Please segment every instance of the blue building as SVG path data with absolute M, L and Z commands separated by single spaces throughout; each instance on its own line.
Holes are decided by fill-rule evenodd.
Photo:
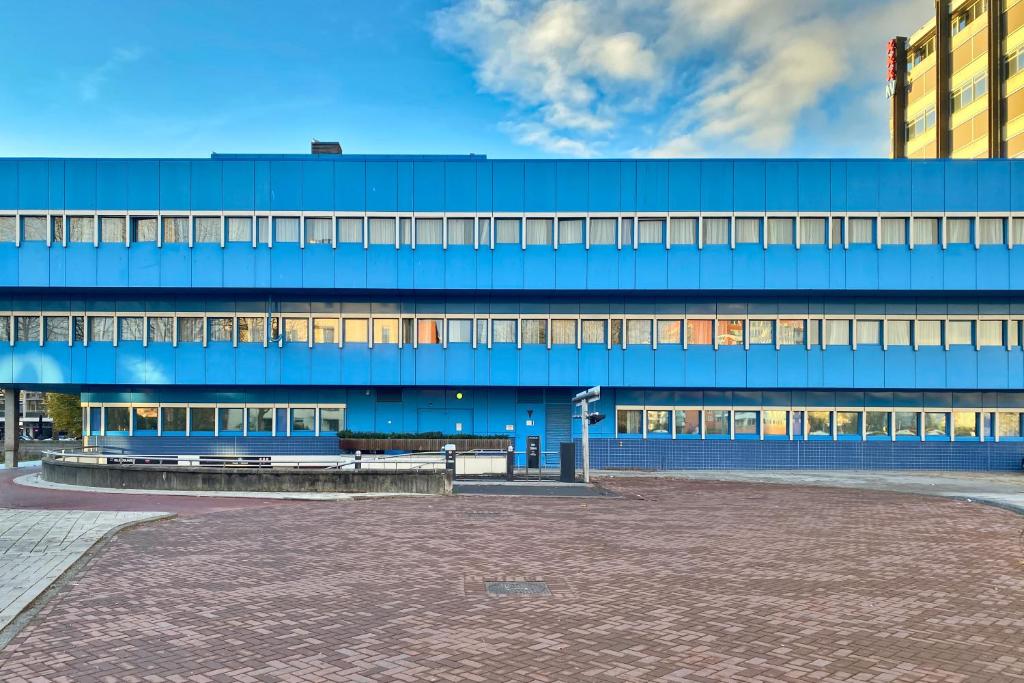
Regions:
M 611 417 L 592 429 L 596 467 L 909 467 L 1006 469 L 1020 467 L 1024 392 L 1024 297 L 1024 162 L 1008 160 L 492 160 L 479 156 L 214 155 L 209 159 L 0 159 L 0 387 L 82 392 L 88 438 L 138 451 L 337 452 L 337 430 L 492 434 L 539 435 L 546 451 L 577 434 L 568 399 L 580 387 L 602 385 L 600 409 Z

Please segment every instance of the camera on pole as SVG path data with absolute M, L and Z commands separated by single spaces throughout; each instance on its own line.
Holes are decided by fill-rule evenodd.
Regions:
M 604 414 L 597 412 L 589 412 L 588 407 L 590 402 L 600 400 L 601 386 L 596 386 L 575 395 L 572 400 L 574 404 L 580 405 L 580 417 L 582 421 L 582 452 L 583 478 L 585 483 L 589 483 L 589 426 L 597 423 L 606 418 Z

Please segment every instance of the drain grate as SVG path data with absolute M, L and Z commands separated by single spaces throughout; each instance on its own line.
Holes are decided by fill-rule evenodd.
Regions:
M 551 592 L 546 582 L 538 581 L 485 581 L 485 589 L 488 594 L 497 596 L 508 595 L 527 595 L 550 596 Z

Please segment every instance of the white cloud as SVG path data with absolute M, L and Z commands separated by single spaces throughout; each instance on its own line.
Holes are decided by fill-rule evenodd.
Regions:
M 473 66 L 480 90 L 507 98 L 513 104 L 504 128 L 519 141 L 552 152 L 576 155 L 601 150 L 630 150 L 639 155 L 703 153 L 782 154 L 798 139 L 803 120 L 836 108 L 831 98 L 848 97 L 852 107 L 883 88 L 884 43 L 889 36 L 913 30 L 927 18 L 932 0 L 814 0 L 458 0 L 435 15 L 434 35 L 443 46 L 464 54 Z M 865 112 L 883 132 L 888 125 L 877 107 Z M 864 129 L 857 117 L 841 116 L 837 122 Z M 869 154 L 885 154 L 885 149 L 873 149 L 879 138 L 873 138 Z M 828 136 L 843 136 L 844 129 L 827 130 Z
M 87 72 L 78 80 L 78 88 L 81 99 L 88 102 L 97 100 L 102 87 L 121 66 L 137 61 L 142 57 L 143 51 L 135 46 L 130 48 L 116 48 L 112 54 L 106 61 Z

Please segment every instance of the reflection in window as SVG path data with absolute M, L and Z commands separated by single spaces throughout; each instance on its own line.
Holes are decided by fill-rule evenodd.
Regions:
M 706 436 L 728 436 L 730 432 L 729 425 L 729 411 L 721 409 L 704 410 L 704 432 Z
M 337 344 L 339 341 L 339 320 L 336 318 L 314 318 L 312 322 L 313 326 L 313 342 L 316 344 Z
M 274 239 L 275 243 L 299 243 L 300 226 L 298 217 L 274 217 Z
M 964 437 L 976 438 L 978 435 L 978 416 L 976 412 L 968 412 L 958 411 L 953 413 L 954 423 L 954 433 L 957 438 Z
M 973 343 L 972 326 L 972 321 L 964 321 L 960 320 L 954 321 L 947 321 L 947 337 L 949 345 L 969 345 Z
M 178 329 L 178 343 L 189 343 L 202 342 L 202 332 L 203 320 L 199 317 L 181 317 L 177 319 Z
M 686 323 L 687 345 L 710 345 L 713 343 L 712 332 L 713 321 L 704 319 L 688 319 Z
M 837 411 L 836 416 L 836 432 L 837 436 L 845 436 L 849 437 L 853 436 L 860 437 L 861 431 L 860 423 L 861 417 L 861 412 L 845 411 Z
M 492 343 L 496 344 L 503 343 L 516 343 L 516 320 L 512 319 L 496 319 L 492 321 Z
M 647 419 L 647 435 L 670 435 L 670 427 L 671 411 L 667 410 L 646 410 Z
M 780 345 L 805 345 L 804 330 L 804 320 L 778 320 L 778 332 Z
M 305 220 L 305 228 L 304 237 L 306 245 L 328 245 L 333 244 L 334 239 L 333 230 L 333 219 L 325 217 L 307 217 Z
M 925 437 L 948 437 L 948 420 L 947 413 L 929 412 L 925 414 L 924 423 Z
M 89 316 L 89 339 L 90 343 L 97 342 L 113 342 L 114 338 L 114 321 L 113 317 L 107 316 Z
M 638 435 L 643 433 L 642 410 L 638 409 L 621 409 L 617 411 L 617 434 L 621 435 L 626 434 L 633 434 Z
M 152 317 L 148 318 L 148 339 L 149 343 L 168 343 L 173 342 L 173 317 L 161 316 L 159 317 Z
M 627 341 L 627 345 L 652 345 L 652 320 L 630 319 L 626 321 Z
M 998 434 L 1000 438 L 1017 438 L 1021 437 L 1021 414 L 1014 412 L 1003 412 L 998 414 L 997 422 Z
M 9 343 L 10 339 L 10 317 L 4 316 L 0 318 L 0 342 Z
M 150 218 L 137 217 L 132 219 L 132 230 L 131 241 L 135 243 L 152 243 L 157 241 L 157 218 Z
M 886 411 L 867 411 L 865 418 L 865 426 L 866 436 L 871 437 L 889 437 L 890 417 L 890 413 Z
M 134 433 L 139 434 L 143 432 L 147 432 L 156 433 L 158 425 L 158 408 L 155 406 L 138 406 L 133 408 L 134 418 Z
M 228 242 L 241 243 L 252 243 L 252 219 L 249 217 L 239 217 L 235 216 L 227 218 L 227 238 Z
M 758 413 L 755 411 L 746 411 L 738 410 L 734 412 L 734 436 L 757 436 L 758 432 Z
M 102 217 L 100 220 L 100 234 L 101 242 L 106 243 L 111 243 L 124 244 L 126 240 L 126 226 L 124 217 Z
M 304 318 L 300 319 L 294 318 L 284 318 L 284 342 L 308 343 L 308 320 Z M 241 317 L 239 320 L 240 325 L 239 332 L 241 338 Z
M 440 344 L 442 340 L 442 321 L 439 319 L 424 319 L 422 318 L 417 320 L 417 343 L 420 345 L 427 345 Z
M 186 409 L 183 407 L 164 407 L 160 410 L 161 416 L 161 433 L 164 435 L 183 435 L 186 430 Z
M 336 434 L 344 428 L 345 409 L 340 407 L 333 407 L 329 408 L 320 408 L 320 436 Z
M 486 319 L 477 319 L 476 324 L 477 344 L 483 346 L 487 345 L 488 341 L 488 333 L 489 321 Z
M 677 345 L 681 344 L 681 321 L 675 320 L 657 320 L 658 332 L 658 345 Z
M 239 407 L 225 408 L 223 407 L 219 409 L 219 433 L 223 434 L 228 433 L 232 433 L 241 434 L 243 429 L 244 413 L 244 409 Z
M 247 410 L 247 427 L 249 435 L 258 434 L 271 434 L 273 431 L 273 418 L 274 410 L 270 407 L 249 407 Z
M 364 222 L 362 218 L 350 217 L 338 218 L 338 244 L 363 244 L 363 226 Z M 393 233 L 390 238 L 393 242 Z
M 717 322 L 717 342 L 719 346 L 743 345 L 743 321 L 735 319 L 719 319 Z
M 468 319 L 450 319 L 448 322 L 448 335 L 447 344 L 472 343 L 472 320 Z
M 597 344 L 606 345 L 606 330 L 607 322 L 604 320 L 582 320 L 582 344 Z
M 105 407 L 105 430 L 107 434 L 116 433 L 128 434 L 130 427 L 130 409 L 127 407 Z
M 345 343 L 368 343 L 368 321 L 365 319 L 344 319 L 344 339 Z
M 40 321 L 38 316 L 15 316 L 16 342 L 27 342 L 29 341 L 38 343 L 40 340 Z
M 576 340 L 577 326 L 575 320 L 553 320 L 551 323 L 551 330 L 552 344 L 557 345 L 576 345 L 577 339 Z
M 448 236 L 448 245 L 474 245 L 474 220 L 471 218 L 449 218 L 447 222 Z
M 22 223 L 23 233 L 22 237 L 23 241 L 41 241 L 45 242 L 47 238 L 47 220 L 45 216 L 22 216 Z
M 92 216 L 73 216 L 69 218 L 70 225 L 69 236 L 70 242 L 82 243 L 93 242 L 95 237 L 94 228 L 94 220 Z M 8 241 L 14 241 L 14 225 L 12 217 L 11 230 L 11 239 Z
M 831 415 L 831 411 L 807 411 L 807 430 L 808 436 L 822 437 L 825 436 L 831 437 L 832 432 Z
M 623 319 L 613 319 L 609 321 L 609 330 L 610 344 L 613 346 L 622 346 L 623 342 Z
M 559 239 L 559 245 L 578 244 L 583 244 L 583 219 L 563 219 L 558 219 Z
M 703 245 L 726 245 L 730 244 L 729 235 L 730 219 L 726 217 L 704 217 L 701 223 L 701 229 L 703 233 Z
M 754 218 L 735 218 L 735 242 L 738 244 L 761 244 L 760 227 L 760 219 Z
M 210 317 L 208 320 L 208 342 L 233 342 L 233 319 L 229 317 Z
M 15 216 L 0 216 L 0 243 L 15 243 L 17 239 L 17 222 Z M 92 241 L 90 236 L 88 241 Z
M 589 240 L 591 245 L 612 245 L 616 244 L 616 237 L 617 219 L 613 218 L 591 218 L 589 222 Z
M 238 329 L 238 339 L 239 343 L 263 343 L 265 338 L 265 319 L 261 317 L 240 317 L 237 319 Z M 305 319 L 301 322 L 305 325 Z M 289 338 L 285 340 L 291 341 Z
M 119 317 L 117 321 L 118 325 L 118 338 L 120 342 L 139 342 L 143 341 L 144 333 L 144 321 L 143 317 L 129 316 Z
M 368 243 L 374 245 L 387 245 L 394 246 L 396 238 L 395 225 L 395 219 L 391 218 L 369 218 L 369 236 Z
M 373 319 L 373 340 L 374 344 L 398 344 L 399 340 L 398 329 L 398 319 L 378 319 Z M 411 343 L 412 339 L 408 339 L 407 342 Z
M 774 343 L 773 332 L 773 320 L 749 320 L 748 325 L 749 342 L 751 345 L 760 344 L 770 344 Z
M 536 319 L 525 319 L 521 321 L 522 329 L 522 344 L 547 344 L 547 321 Z
M 689 410 L 675 410 L 675 432 L 677 436 L 687 436 L 694 437 L 700 435 L 700 410 L 693 409 Z
M 697 232 L 697 218 L 671 218 L 669 226 L 669 244 L 674 245 L 695 245 L 697 242 L 696 236 Z
M 791 411 L 790 416 L 791 434 L 794 439 L 802 439 L 804 432 L 804 415 L 803 411 Z
M 799 221 L 800 231 L 800 241 L 801 245 L 824 245 L 826 232 L 826 218 L 801 217 Z
M 886 322 L 886 344 L 889 346 L 909 346 L 911 343 L 911 321 L 907 320 L 890 320 Z
M 291 408 L 291 433 L 294 434 L 298 432 L 311 432 L 315 431 L 315 408 Z
M 186 217 L 163 217 L 163 243 L 188 243 L 190 230 L 189 219 Z
M 53 243 L 62 244 L 64 240 L 65 235 L 64 216 L 51 216 L 52 238 Z
M 894 423 L 895 435 L 898 437 L 916 437 L 920 436 L 919 429 L 919 414 L 916 412 L 898 411 L 894 413 Z
M 787 411 L 783 410 L 766 410 L 762 412 L 763 432 L 766 437 L 787 437 Z
M 190 407 L 190 434 L 213 435 L 215 430 L 215 408 L 211 407 Z
M 44 319 L 44 340 L 48 342 L 69 342 L 69 318 L 66 316 L 46 316 Z
M 857 345 L 880 345 L 881 341 L 881 321 L 875 320 L 856 320 Z
M 222 221 L 220 217 L 204 216 L 199 216 L 195 218 L 195 232 L 194 243 L 220 244 L 221 240 Z

